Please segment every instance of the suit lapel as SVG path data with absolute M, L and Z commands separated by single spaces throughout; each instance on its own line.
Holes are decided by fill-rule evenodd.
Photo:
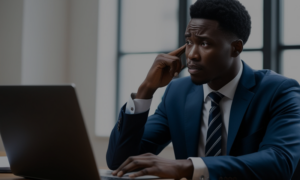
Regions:
M 198 155 L 197 150 L 198 150 L 199 136 L 201 119 L 203 102 L 203 88 L 201 84 L 201 86 L 197 86 L 195 85 L 194 87 L 187 96 L 185 104 L 185 116 L 184 121 L 185 119 L 184 125 L 185 123 L 185 129 L 184 129 L 186 141 L 187 157 L 195 157 Z
M 227 154 L 228 156 L 231 149 L 233 143 L 243 118 L 248 106 L 250 103 L 254 94 L 244 87 L 242 86 L 241 86 L 237 88 L 232 104 L 231 109 L 229 123 L 228 131 L 227 148 Z
M 232 146 L 244 116 L 247 109 L 251 101 L 254 94 L 254 93 L 249 90 L 249 89 L 255 85 L 255 79 L 253 70 L 247 65 L 243 62 L 244 70 L 243 68 L 243 73 L 235 93 L 231 108 L 230 115 L 228 131 L 227 148 L 227 155 L 229 155 Z

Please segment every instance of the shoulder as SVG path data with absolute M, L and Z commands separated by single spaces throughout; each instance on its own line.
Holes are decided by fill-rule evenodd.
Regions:
M 183 91 L 187 91 L 192 88 L 196 86 L 192 81 L 190 76 L 188 76 L 186 77 L 178 78 L 171 81 L 169 85 L 170 89 L 175 90 L 175 88 L 178 92 L 178 90 Z
M 277 103 L 287 102 L 291 103 L 295 103 L 297 104 L 299 103 L 293 101 L 299 101 L 300 103 L 300 88 L 299 84 L 296 80 L 286 77 L 275 72 L 270 70 L 257 70 L 259 71 L 254 71 L 255 78 L 256 80 L 256 84 L 251 91 L 255 93 L 256 94 L 258 98 L 266 100 L 267 99 L 271 100 L 270 101 L 270 105 L 275 107 Z M 283 105 L 282 103 L 281 106 Z
M 186 85 L 193 84 L 191 80 L 191 77 L 190 76 L 186 76 L 186 77 L 177 78 L 172 80 L 171 83 L 173 86 L 180 85 Z
M 174 79 L 170 82 L 165 92 L 165 96 L 170 98 L 174 98 L 176 99 L 182 97 L 184 97 L 192 91 L 193 91 L 197 88 L 200 88 L 199 85 L 195 85 L 192 81 L 190 76 L 186 76 L 188 77 L 185 77 Z M 202 86 L 201 84 L 200 86 Z
M 277 73 L 271 70 L 263 69 L 265 70 L 253 70 L 254 72 L 255 77 L 257 85 L 262 86 L 267 88 L 292 87 L 299 87 L 299 83 L 295 80 L 284 76 Z

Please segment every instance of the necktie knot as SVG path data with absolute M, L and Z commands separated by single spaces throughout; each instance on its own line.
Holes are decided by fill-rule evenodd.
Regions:
M 218 106 L 219 104 L 219 103 L 224 96 L 224 95 L 218 92 L 212 92 L 207 96 L 209 96 L 212 102 L 212 106 Z

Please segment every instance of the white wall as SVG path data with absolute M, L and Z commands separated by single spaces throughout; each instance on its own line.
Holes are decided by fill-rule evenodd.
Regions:
M 21 84 L 21 68 L 22 62 L 21 64 L 22 34 L 22 29 L 23 7 L 23 1 L 15 0 L 1 0 L 0 3 L 0 84 Z
M 97 110 L 96 113 L 96 126 L 95 128 L 97 136 L 104 136 L 109 137 L 111 130 L 115 124 L 114 120 L 116 116 L 116 89 L 117 85 L 116 80 L 117 74 L 115 70 L 117 66 L 117 32 L 117 23 L 118 13 L 117 15 L 118 7 L 118 0 L 100 0 L 99 3 L 98 26 L 98 54 L 97 77 L 97 89 L 96 106 Z
M 98 36 L 101 31 L 101 26 L 98 27 L 99 19 L 99 0 L 22 0 L 0 0 L 0 85 L 7 84 L 50 84 L 75 83 L 77 93 L 93 149 L 97 164 L 101 167 L 106 167 L 106 162 L 105 157 L 108 144 L 108 137 L 96 137 L 95 130 L 96 110 L 97 87 L 97 75 L 97 70 L 103 68 L 98 66 L 99 52 L 98 45 Z M 171 147 L 168 148 L 162 152 L 161 156 L 169 158 L 175 158 Z M 100 0 L 102 5 L 105 6 L 104 2 L 109 0 Z M 4 150 L 0 141 L 0 151 Z M 113 82 L 115 78 L 108 76 Z M 106 20 L 109 21 L 109 16 Z M 98 75 L 102 74 L 98 72 Z
M 49 84 L 66 83 L 67 81 L 68 68 L 67 63 L 67 48 L 68 10 L 68 0 L 48 0 L 44 1 L 36 0 L 24 0 L 23 14 L 22 55 L 22 84 Z

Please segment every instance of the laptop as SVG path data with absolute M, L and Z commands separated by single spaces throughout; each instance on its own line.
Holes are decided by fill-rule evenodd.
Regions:
M 100 170 L 97 167 L 78 101 L 74 85 L 61 85 L 59 86 L 0 86 L 0 131 L 3 142 L 12 173 L 27 178 L 51 180 L 80 179 L 101 180 L 108 179 L 121 179 L 116 177 L 111 176 L 110 171 Z M 140 179 L 148 179 L 159 178 L 155 176 L 147 176 Z

